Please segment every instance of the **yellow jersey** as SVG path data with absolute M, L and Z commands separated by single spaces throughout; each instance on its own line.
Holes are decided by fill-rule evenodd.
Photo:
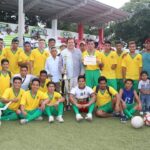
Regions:
M 61 94 L 57 92 L 54 92 L 53 95 L 50 95 L 48 92 L 46 93 L 48 97 L 50 102 L 48 103 L 50 104 L 54 104 L 61 98 L 62 98 Z
M 16 96 L 16 93 L 15 93 L 13 88 L 8 88 L 8 90 L 7 88 L 2 96 L 2 98 L 11 100 L 12 99 L 16 98 L 20 99 L 16 102 L 11 103 L 8 107 L 11 111 L 12 110 L 17 111 L 15 110 L 19 109 L 21 99 L 24 93 L 24 90 L 22 89 L 21 88 L 19 92 Z
M 39 90 L 45 93 L 46 91 L 47 93 L 47 83 L 51 81 L 48 79 L 47 78 L 43 85 L 42 86 L 40 82 L 40 86 Z
M 32 50 L 30 58 L 30 61 L 34 62 L 33 63 L 33 73 L 32 71 L 33 75 L 38 76 L 41 70 L 43 70 L 45 68 L 45 64 L 47 57 L 48 59 L 49 53 L 48 52 L 44 50 L 45 51 L 41 52 L 40 51 L 37 47 L 37 49 Z
M 128 54 L 123 58 L 122 63 L 122 67 L 125 67 L 126 69 L 126 77 L 125 77 L 126 79 L 139 80 L 140 74 L 140 69 L 142 66 L 142 55 L 138 54 L 134 54 L 136 55 L 133 57 L 129 54 Z
M 5 49 L 1 49 L 3 50 L 0 50 L 0 64 L 2 59 L 6 58 L 6 53 Z M 2 69 L 1 64 L 0 66 L 0 71 Z
M 96 105 L 99 106 L 97 107 L 102 106 L 110 102 L 112 99 L 111 95 L 114 96 L 118 93 L 114 88 L 109 86 L 108 89 L 109 87 L 109 93 L 107 89 L 104 91 L 99 90 L 96 96 Z M 94 92 L 96 92 L 96 87 L 93 88 Z
M 47 95 L 39 90 L 37 92 L 35 96 L 32 96 L 32 94 L 30 90 L 28 91 L 26 91 L 23 96 L 21 100 L 21 101 L 20 105 L 24 105 L 25 109 L 25 110 L 30 111 L 38 108 L 43 100 L 47 99 L 49 97 Z
M 108 79 L 115 79 L 116 77 L 115 69 L 110 68 L 113 66 L 111 65 L 117 65 L 117 56 L 115 51 L 110 51 L 110 53 L 108 54 L 104 54 L 106 53 L 102 52 L 102 62 L 104 65 L 102 69 L 101 75 L 106 77 Z
M 85 66 L 85 70 L 95 70 L 99 69 L 99 65 L 98 64 L 96 65 L 87 65 Z M 101 52 L 100 52 L 97 50 L 96 50 L 93 56 L 95 56 L 97 61 L 98 59 L 100 63 L 101 61 Z M 90 56 L 87 50 L 83 52 L 82 55 L 82 59 L 83 61 L 85 57 Z
M 23 51 L 21 48 L 19 48 L 15 51 L 12 51 L 10 47 L 6 48 L 5 49 L 6 53 L 6 57 L 9 61 L 9 70 L 14 74 L 15 74 L 19 73 L 19 69 L 18 62 L 20 53 Z

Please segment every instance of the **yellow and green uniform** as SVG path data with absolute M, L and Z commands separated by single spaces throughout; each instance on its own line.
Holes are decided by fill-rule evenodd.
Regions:
M 45 80 L 47 81 L 43 82 L 45 83 L 41 85 L 40 83 L 40 87 L 39 90 L 45 93 L 46 91 L 47 93 L 47 83 L 51 81 L 48 79 Z
M 38 76 L 41 70 L 43 70 L 45 68 L 45 64 L 47 57 L 48 59 L 49 53 L 48 52 L 44 50 L 43 52 L 39 52 L 41 51 L 37 48 L 33 50 L 32 50 L 30 58 L 30 61 L 34 62 L 33 63 L 33 75 L 34 75 Z
M 0 71 L 0 97 L 1 97 L 6 89 L 10 87 L 11 76 L 10 73 L 7 72 L 6 74 L 2 73 L 2 71 Z
M 3 99 L 6 99 L 10 100 L 16 98 L 20 99 L 16 102 L 12 102 L 5 111 L 4 110 L 1 118 L 1 120 L 14 120 L 18 119 L 18 115 L 16 114 L 16 110 L 20 109 L 19 108 L 21 99 L 24 93 L 24 90 L 22 89 L 20 89 L 18 94 L 16 94 L 13 88 L 8 88 L 8 90 L 7 88 L 2 96 Z M 5 106 L 2 102 L 0 105 L 0 107 L 4 107 Z
M 132 79 L 134 81 L 134 85 L 133 86 L 135 90 L 138 90 L 138 81 L 140 77 L 140 69 L 142 66 L 142 55 L 139 54 L 135 54 L 135 56 L 131 56 L 130 53 L 128 54 L 123 58 L 122 63 L 122 67 L 125 67 L 126 69 L 126 77 L 124 78 L 128 79 Z
M 30 57 L 31 53 L 27 53 L 24 51 L 22 51 L 19 56 L 18 62 L 20 62 L 25 63 L 30 61 Z
M 121 54 L 118 54 L 116 51 L 117 59 L 117 67 L 115 71 L 116 71 L 117 86 L 118 91 L 122 88 L 124 87 L 123 79 L 122 74 L 122 62 L 123 56 L 124 58 L 127 53 L 128 52 L 122 51 Z
M 117 92 L 113 87 L 108 86 L 109 90 L 109 93 L 107 89 L 103 91 L 102 90 L 98 90 L 96 97 L 96 105 L 98 108 L 98 110 L 103 110 L 104 112 L 111 113 L 113 111 L 112 104 L 112 96 L 114 96 L 118 93 Z M 96 88 L 95 86 L 93 90 L 96 92 Z
M 19 72 L 19 67 L 18 62 L 20 53 L 23 51 L 21 48 L 19 48 L 15 51 L 11 50 L 10 46 L 9 48 L 5 48 L 6 53 L 6 57 L 9 61 L 9 70 L 14 74 L 20 73 Z
M 23 105 L 25 109 L 26 113 L 27 111 L 27 116 L 24 117 L 23 115 L 20 115 L 21 118 L 23 118 L 27 119 L 27 121 L 35 120 L 37 118 L 42 115 L 42 111 L 39 108 L 42 101 L 48 98 L 48 96 L 44 93 L 39 90 L 37 92 L 35 96 L 33 96 L 30 90 L 28 91 L 26 91 L 23 96 L 21 100 L 20 106 L 21 105 Z
M 63 110 L 64 106 L 62 102 L 61 101 L 58 105 L 58 106 L 57 110 L 55 106 L 49 106 L 47 105 L 45 109 L 44 113 L 49 116 L 53 115 L 58 116 L 62 116 L 63 114 Z M 49 94 L 48 92 L 46 93 L 48 97 L 50 102 L 48 103 L 51 104 L 55 104 L 58 100 L 62 98 L 61 94 L 57 92 L 52 93 L 54 94 Z
M 112 65 L 117 65 L 117 56 L 115 51 L 111 51 L 107 54 L 104 52 L 102 52 L 102 58 L 101 60 L 104 65 L 102 69 L 101 75 L 106 77 L 108 82 L 108 85 L 113 87 L 113 88 L 117 90 L 116 74 L 116 70 L 115 72 L 116 69 L 112 69 L 112 67 L 111 69 Z
M 98 84 L 98 79 L 100 75 L 100 71 L 99 66 L 98 64 L 94 65 L 86 65 L 85 68 L 86 84 L 86 85 L 92 88 Z M 100 52 L 97 50 L 95 50 L 94 54 L 91 56 L 95 56 L 97 60 L 99 60 L 100 63 L 101 61 L 101 52 Z M 91 55 L 87 52 L 89 51 L 84 51 L 82 55 L 82 57 L 83 61 L 85 57 L 89 56 Z
M 6 58 L 6 53 L 4 49 L 3 49 L 1 50 L 0 51 L 0 62 L 1 64 L 1 60 L 5 58 Z M 2 68 L 0 64 L 0 66 L 0 71 Z

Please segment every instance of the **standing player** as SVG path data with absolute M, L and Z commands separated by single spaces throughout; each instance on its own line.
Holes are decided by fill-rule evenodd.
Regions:
M 123 50 L 123 46 L 121 42 L 119 41 L 117 42 L 116 43 L 116 47 L 117 61 L 116 75 L 117 83 L 117 88 L 118 92 L 121 88 L 125 87 L 124 86 L 122 74 L 122 61 L 123 57 L 128 53 L 124 51 Z
M 84 58 L 88 56 L 90 57 L 91 56 L 96 57 L 96 65 L 85 65 L 84 63 L 85 67 L 85 73 L 86 81 L 86 85 L 92 88 L 98 84 L 98 79 L 100 75 L 100 71 L 99 66 L 101 62 L 101 53 L 97 50 L 95 48 L 95 44 L 93 40 L 89 40 L 87 43 L 87 51 L 83 52 L 82 57 L 82 58 L 84 62 Z
M 122 63 L 122 75 L 124 80 L 127 79 L 132 79 L 134 83 L 133 84 L 133 90 L 134 88 L 137 92 L 138 90 L 138 82 L 140 78 L 140 74 L 142 69 L 142 58 L 141 54 L 137 54 L 135 53 L 136 47 L 135 41 L 130 41 L 129 43 L 129 47 L 130 53 L 129 53 L 123 58 Z
M 44 39 L 40 39 L 38 44 L 39 46 L 39 47 L 33 50 L 32 50 L 30 59 L 31 63 L 31 73 L 36 76 L 38 76 L 40 72 L 40 71 L 44 69 L 46 60 L 49 55 L 49 53 L 44 50 L 45 46 L 45 41 Z
M 64 122 L 62 115 L 63 117 L 63 112 L 64 104 L 63 106 L 64 99 L 61 95 L 60 93 L 56 92 L 55 91 L 55 83 L 53 82 L 48 82 L 47 85 L 48 92 L 46 93 L 48 97 L 49 101 L 50 102 L 47 104 L 45 109 L 45 113 L 48 115 L 49 119 L 48 118 L 49 123 L 54 122 L 54 115 L 57 116 L 56 119 L 56 121 L 57 119 L 59 123 Z
M 19 66 L 28 66 L 29 73 L 31 73 L 31 65 L 30 61 L 31 49 L 31 44 L 29 42 L 25 42 L 24 45 L 24 51 L 21 52 L 19 56 L 18 63 Z
M 6 104 L 10 102 L 12 102 L 8 107 L 7 109 L 3 111 L 2 115 L 1 120 L 14 120 L 18 119 L 18 115 L 20 112 L 19 108 L 20 104 L 20 100 L 21 100 L 23 93 L 24 95 L 24 90 L 21 89 L 21 85 L 22 81 L 20 77 L 17 77 L 13 78 L 13 87 L 6 89 L 3 95 L 2 95 L 0 107 L 4 107 L 5 105 Z
M 19 41 L 15 39 L 13 39 L 11 45 L 12 46 L 4 49 L 6 52 L 6 57 L 9 61 L 9 70 L 14 74 L 18 73 L 19 72 L 19 68 L 18 63 L 20 53 L 23 51 L 22 49 L 18 47 Z
M 111 42 L 109 41 L 105 41 L 104 50 L 104 52 L 102 52 L 102 56 L 101 60 L 103 65 L 102 68 L 102 70 L 101 75 L 106 77 L 107 79 L 108 85 L 112 87 L 116 90 L 117 90 L 116 72 L 114 71 L 116 71 L 117 63 L 117 57 L 116 52 L 112 51 L 111 48 Z
M 21 97 L 20 109 L 21 107 L 21 112 L 20 117 L 25 119 L 21 119 L 20 122 L 22 124 L 24 124 L 36 119 L 42 120 L 41 114 L 42 116 L 42 112 L 45 108 L 45 105 L 48 101 L 48 96 L 44 93 L 39 90 L 40 84 L 40 83 L 39 79 L 36 78 L 32 80 L 31 85 L 31 90 L 25 92 L 22 98 Z
M 72 103 L 72 107 L 74 111 L 76 116 L 76 120 L 79 121 L 80 121 L 84 118 L 83 117 L 81 114 L 82 110 L 87 110 L 88 114 L 87 112 L 85 119 L 91 121 L 92 119 L 92 115 L 95 105 L 95 96 L 94 92 L 90 87 L 86 86 L 85 81 L 85 77 L 81 75 L 81 76 L 78 77 L 78 86 L 77 86 L 71 90 L 70 95 L 70 102 Z

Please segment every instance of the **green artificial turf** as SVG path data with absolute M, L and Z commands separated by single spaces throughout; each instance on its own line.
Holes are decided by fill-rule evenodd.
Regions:
M 48 123 L 46 118 L 42 121 L 33 121 L 25 125 L 20 125 L 18 121 L 8 121 L 2 122 L 2 126 L 0 128 L 0 150 L 149 150 L 150 144 L 150 127 L 145 126 L 140 129 L 136 129 L 132 128 L 129 120 L 126 124 L 122 124 L 118 118 L 109 118 L 103 119 L 94 117 L 94 119 L 91 123 L 86 121 L 85 120 L 79 123 L 75 121 L 74 114 L 71 112 L 65 112 L 65 117 L 64 115 L 65 122 L 60 124 L 56 121 L 52 124 Z

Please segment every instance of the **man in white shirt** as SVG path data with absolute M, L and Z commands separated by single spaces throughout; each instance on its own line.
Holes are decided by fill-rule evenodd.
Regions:
M 79 113 L 82 112 L 89 112 L 86 115 L 85 119 L 89 121 L 93 120 L 92 119 L 92 113 L 94 109 L 95 105 L 95 96 L 94 92 L 90 87 L 86 86 L 85 81 L 85 77 L 82 75 L 81 74 L 78 78 L 78 86 L 75 86 L 77 87 L 71 89 L 70 96 L 70 102 L 72 103 L 72 107 L 76 115 L 76 119 L 77 121 L 81 121 L 83 118 L 81 114 Z
M 54 48 L 56 44 L 56 40 L 54 38 L 50 38 L 48 41 L 48 46 L 45 50 L 49 52 L 49 55 L 51 53 L 51 49 L 53 46 Z
M 37 77 L 30 74 L 28 74 L 28 67 L 26 66 L 21 66 L 20 69 L 20 74 L 15 74 L 14 77 L 18 76 L 21 77 L 22 81 L 22 83 L 21 88 L 27 91 L 29 88 L 30 83 L 32 80 L 33 79 Z
M 50 52 L 51 54 L 47 59 L 45 65 L 45 69 L 47 72 L 49 77 L 50 75 L 51 77 L 53 82 L 55 83 L 56 87 L 56 91 L 59 92 L 60 92 L 60 87 L 61 73 L 58 67 L 59 63 L 59 56 L 57 56 L 57 52 L 56 47 L 52 47 Z

